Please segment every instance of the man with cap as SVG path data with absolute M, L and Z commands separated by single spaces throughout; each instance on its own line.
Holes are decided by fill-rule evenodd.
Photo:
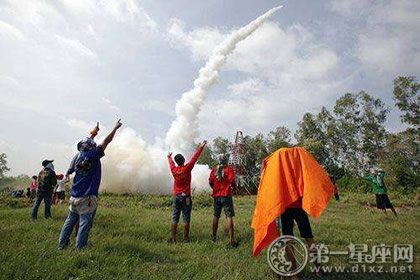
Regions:
M 50 218 L 51 214 L 51 201 L 52 197 L 53 189 L 57 183 L 56 175 L 54 169 L 53 160 L 44 160 L 42 163 L 43 168 L 38 176 L 38 182 L 37 197 L 34 203 L 31 216 L 32 220 L 37 220 L 38 209 L 43 199 L 44 200 L 45 208 L 45 218 Z
M 233 221 L 234 213 L 234 209 L 232 195 L 232 189 L 236 187 L 235 178 L 235 172 L 228 164 L 229 155 L 218 155 L 218 165 L 212 169 L 209 178 L 209 184 L 213 191 L 212 195 L 214 200 L 214 214 L 212 232 L 212 241 L 215 242 L 217 234 L 219 219 L 223 208 L 227 219 L 230 241 L 227 247 L 236 248 L 238 245 L 234 238 L 234 225 Z
M 118 120 L 112 131 L 103 141 L 100 145 L 96 145 L 94 138 L 97 134 L 99 130 L 99 122 L 91 133 L 91 136 L 80 141 L 77 146 L 79 152 L 73 159 L 66 176 L 68 178 L 71 174 L 75 172 L 75 176 L 73 180 L 73 184 L 71 189 L 70 206 L 70 210 L 67 218 L 62 228 L 59 239 L 59 249 L 65 249 L 69 244 L 70 236 L 75 225 L 79 221 L 79 226 L 76 241 L 76 247 L 80 249 L 87 245 L 89 233 L 96 213 L 97 205 L 97 199 L 101 178 L 101 164 L 100 159 L 105 155 L 104 152 L 107 146 L 113 139 L 117 130 L 122 126 L 122 123 Z

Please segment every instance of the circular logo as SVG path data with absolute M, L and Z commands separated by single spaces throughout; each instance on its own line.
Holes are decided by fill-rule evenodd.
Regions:
M 283 235 L 274 240 L 270 245 L 267 252 L 267 258 L 269 265 L 274 272 L 281 276 L 292 276 L 296 275 L 303 270 L 308 262 L 309 255 L 308 254 L 308 250 L 305 244 L 299 239 L 293 236 L 287 235 Z

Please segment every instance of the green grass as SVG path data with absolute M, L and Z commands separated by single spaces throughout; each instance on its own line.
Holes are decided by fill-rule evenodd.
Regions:
M 240 245 L 236 250 L 225 249 L 228 239 L 223 217 L 219 229 L 219 240 L 214 244 L 209 240 L 212 220 L 212 199 L 208 196 L 196 196 L 193 201 L 194 208 L 192 215 L 191 244 L 168 244 L 171 197 L 163 196 L 129 195 L 112 195 L 106 194 L 100 196 L 99 208 L 94 226 L 91 232 L 88 249 L 84 250 L 74 250 L 74 237 L 70 249 L 62 251 L 57 250 L 58 236 L 68 210 L 68 205 L 52 206 L 53 219 L 47 220 L 43 218 L 43 206 L 41 206 L 38 221 L 30 222 L 30 204 L 24 199 L 11 199 L 4 196 L 0 197 L 0 279 L 278 279 L 266 263 L 266 250 L 257 260 L 252 257 L 253 232 L 250 226 L 256 197 L 235 197 L 235 229 Z M 354 194 L 342 194 L 340 203 L 333 200 L 321 218 L 311 222 L 316 241 L 323 242 L 333 250 L 345 250 L 349 243 L 366 243 L 370 245 L 385 244 L 390 245 L 402 243 L 414 244 L 416 260 L 414 271 L 419 272 L 420 219 L 416 201 L 408 197 L 389 196 L 398 209 L 400 216 L 397 220 L 391 215 L 386 216 L 372 206 L 374 202 L 374 195 Z M 420 274 L 367 274 L 348 274 L 330 273 L 322 279 L 413 279 L 418 278 Z M 330 265 L 348 265 L 347 258 L 332 256 Z M 304 279 L 316 279 L 307 268 L 302 275 Z

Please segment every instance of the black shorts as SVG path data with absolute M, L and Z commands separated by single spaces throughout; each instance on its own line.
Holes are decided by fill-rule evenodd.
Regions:
M 294 235 L 293 233 L 294 221 L 296 221 L 302 238 L 313 238 L 311 227 L 308 217 L 307 213 L 303 209 L 299 208 L 286 208 L 285 212 L 281 216 L 282 235 Z
M 192 206 L 192 201 L 191 196 L 186 196 L 181 194 L 177 194 L 179 195 L 173 196 L 172 211 L 172 222 L 178 223 L 179 222 L 181 211 L 182 213 L 184 223 L 188 223 L 190 222 Z
M 219 218 L 220 218 L 221 212 L 223 207 L 226 217 L 234 217 L 235 215 L 234 209 L 232 196 L 226 196 L 224 197 L 215 197 L 214 200 L 214 217 Z
M 376 204 L 378 209 L 394 208 L 393 207 L 393 206 L 389 199 L 388 195 L 386 194 L 376 194 Z

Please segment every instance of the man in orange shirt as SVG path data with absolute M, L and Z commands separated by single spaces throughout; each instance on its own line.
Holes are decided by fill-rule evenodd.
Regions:
M 175 165 L 171 152 L 168 153 L 168 160 L 171 172 L 174 178 L 174 186 L 173 195 L 172 212 L 171 237 L 170 242 L 176 242 L 177 228 L 181 212 L 183 216 L 184 226 L 183 241 L 186 243 L 190 242 L 189 235 L 192 204 L 191 195 L 191 172 L 203 149 L 207 141 L 203 141 L 198 147 L 190 161 L 185 165 L 185 158 L 181 154 L 177 154 L 174 158 L 177 165 Z
M 227 165 L 228 161 L 228 156 L 219 156 L 219 164 L 215 167 L 212 170 L 209 177 L 209 182 L 210 186 L 213 190 L 214 208 L 213 229 L 212 234 L 212 239 L 215 243 L 217 234 L 219 220 L 221 213 L 223 207 L 227 218 L 230 240 L 229 246 L 232 248 L 236 248 L 238 245 L 234 238 L 234 226 L 233 221 L 234 213 L 234 209 L 232 197 L 232 188 L 236 188 L 235 179 L 235 172 L 231 167 Z

